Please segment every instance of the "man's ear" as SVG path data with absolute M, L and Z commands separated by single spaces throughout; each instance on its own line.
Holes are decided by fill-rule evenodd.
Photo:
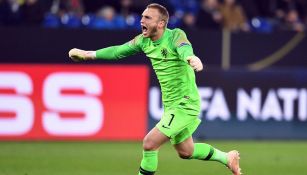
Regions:
M 158 26 L 159 24 L 159 28 L 164 28 L 165 24 L 165 21 L 164 20 L 160 20 Z

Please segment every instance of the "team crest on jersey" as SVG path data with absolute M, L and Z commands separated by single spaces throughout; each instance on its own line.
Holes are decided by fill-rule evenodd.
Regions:
M 163 48 L 161 51 L 161 55 L 165 58 L 167 57 L 168 53 L 167 49 Z

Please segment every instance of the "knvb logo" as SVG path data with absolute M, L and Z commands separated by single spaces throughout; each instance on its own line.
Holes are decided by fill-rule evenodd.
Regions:
M 163 48 L 161 51 L 161 55 L 165 58 L 167 57 L 168 53 L 167 49 Z

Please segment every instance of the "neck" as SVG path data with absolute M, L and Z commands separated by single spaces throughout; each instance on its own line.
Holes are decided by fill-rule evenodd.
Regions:
M 165 30 L 164 28 L 162 29 L 157 31 L 156 33 L 157 34 L 149 38 L 153 41 L 155 41 L 161 38 Z

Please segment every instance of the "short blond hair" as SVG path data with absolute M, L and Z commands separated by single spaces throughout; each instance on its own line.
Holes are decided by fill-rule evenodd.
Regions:
M 157 3 L 151 3 L 153 4 L 149 4 L 147 7 L 147 8 L 151 8 L 156 9 L 158 10 L 161 16 L 161 20 L 165 22 L 165 27 L 167 26 L 169 19 L 169 14 L 167 9 L 163 6 Z

